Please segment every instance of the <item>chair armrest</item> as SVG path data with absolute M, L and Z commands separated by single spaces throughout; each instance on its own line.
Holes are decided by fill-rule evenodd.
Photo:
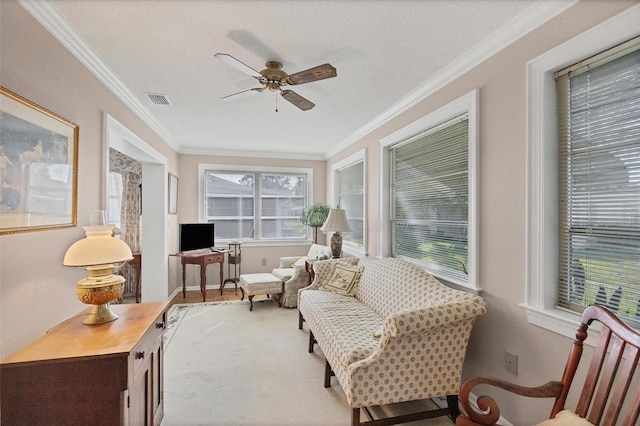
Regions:
M 304 265 L 291 265 L 294 270 L 293 274 L 290 279 L 288 281 L 301 279 L 302 278 L 306 281 L 308 281 L 308 273 L 306 270 Z
M 281 257 L 280 259 L 279 268 L 282 269 L 289 268 L 293 267 L 294 263 L 300 259 L 304 258 L 304 256 L 293 256 L 291 257 Z
M 482 385 L 487 385 L 496 387 L 522 396 L 540 398 L 557 398 L 560 394 L 562 390 L 562 383 L 558 381 L 552 381 L 537 387 L 529 387 L 513 384 L 497 378 L 489 377 L 476 377 L 468 380 L 463 384 L 460 390 L 459 397 L 460 402 L 466 415 L 462 414 L 456 419 L 456 426 L 473 426 L 478 425 L 485 426 L 494 425 L 500 417 L 500 410 L 495 400 L 487 395 L 478 396 L 476 404 L 482 413 L 478 412 L 472 405 L 469 400 L 470 393 L 475 386 Z
M 456 302 L 439 305 L 435 305 L 422 308 L 402 311 L 392 315 L 385 320 L 384 333 L 388 333 L 392 337 L 399 337 L 405 335 L 427 333 L 439 328 L 445 327 L 474 318 L 485 313 L 487 309 L 486 304 L 482 298 L 478 297 L 468 299 Z

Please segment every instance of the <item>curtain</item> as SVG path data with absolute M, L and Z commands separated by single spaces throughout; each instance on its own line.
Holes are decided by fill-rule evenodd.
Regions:
M 113 149 L 110 149 L 110 171 L 118 173 L 122 176 L 122 202 L 120 208 L 120 227 L 122 234 L 120 237 L 130 248 L 133 253 L 141 252 L 141 199 L 142 167 L 141 163 Z M 125 295 L 130 295 L 135 294 L 135 274 L 133 268 L 128 264 L 121 268 L 120 273 L 125 277 Z

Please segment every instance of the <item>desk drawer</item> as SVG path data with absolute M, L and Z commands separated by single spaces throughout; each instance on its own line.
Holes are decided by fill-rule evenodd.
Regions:
M 216 253 L 218 254 L 214 254 L 208 255 L 206 256 L 204 262 L 205 264 L 214 263 L 218 263 L 224 260 L 224 254 L 220 253 Z
M 133 369 L 134 375 L 145 363 L 145 361 L 150 354 L 155 343 L 163 336 L 166 325 L 166 312 L 164 312 L 158 316 L 154 322 L 145 333 L 136 346 L 131 354 L 133 358 Z

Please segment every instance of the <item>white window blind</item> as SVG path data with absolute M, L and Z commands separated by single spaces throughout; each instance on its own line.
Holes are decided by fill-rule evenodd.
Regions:
M 559 209 L 558 286 L 557 303 L 559 307 L 579 312 L 594 302 L 605 305 L 627 319 L 640 321 L 640 38 L 624 44 L 556 73 L 556 85 L 558 120 L 558 203 Z
M 439 275 L 452 277 L 466 283 L 468 272 L 468 219 L 469 205 L 468 118 L 465 114 L 411 138 L 391 149 L 391 194 L 392 254 L 397 257 L 405 257 L 417 261 Z
M 345 210 L 352 232 L 342 234 L 343 241 L 348 244 L 353 244 L 359 247 L 363 247 L 364 227 L 364 161 L 360 161 L 337 171 L 338 185 L 338 203 L 339 207 Z

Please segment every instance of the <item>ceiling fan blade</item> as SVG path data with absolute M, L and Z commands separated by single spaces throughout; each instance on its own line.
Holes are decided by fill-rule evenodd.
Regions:
M 263 77 L 259 72 L 240 61 L 230 55 L 222 53 L 216 53 L 214 56 L 219 59 L 236 69 L 246 74 L 259 79 Z
M 305 98 L 294 92 L 290 90 L 282 90 L 281 93 L 282 97 L 295 106 L 304 111 L 311 109 L 316 105 Z
M 261 92 L 265 89 L 263 88 L 254 88 L 226 96 L 220 99 L 223 101 L 235 100 L 237 99 L 244 98 Z
M 288 80 L 289 84 L 293 85 L 297 85 L 315 81 L 330 78 L 337 77 L 337 70 L 331 65 L 327 63 L 327 64 L 320 65 L 309 69 L 292 74 L 288 75 Z

